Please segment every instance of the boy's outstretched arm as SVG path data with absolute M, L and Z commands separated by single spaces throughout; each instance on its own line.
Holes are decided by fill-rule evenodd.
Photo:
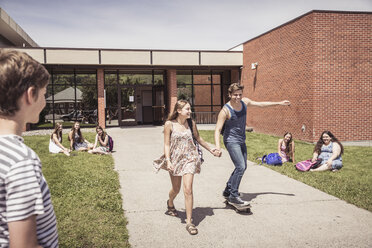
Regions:
M 247 106 L 251 106 L 264 107 L 280 105 L 284 106 L 288 106 L 290 105 L 290 101 L 286 100 L 278 102 L 260 102 L 254 101 L 248 98 L 244 97 L 242 100 Z

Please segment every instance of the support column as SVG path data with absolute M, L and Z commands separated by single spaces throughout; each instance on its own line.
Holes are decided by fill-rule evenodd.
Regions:
M 102 69 L 97 69 L 97 87 L 98 93 L 97 91 L 98 97 L 98 124 L 103 128 L 105 128 L 105 105 L 104 100 L 105 102 L 104 95 L 104 70 Z
M 171 70 L 167 70 L 167 77 L 168 101 L 169 104 L 168 109 L 170 114 L 172 112 L 177 101 L 177 86 L 176 69 L 169 69 Z

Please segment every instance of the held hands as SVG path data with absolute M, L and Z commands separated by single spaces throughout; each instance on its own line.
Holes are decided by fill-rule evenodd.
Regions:
M 211 148 L 211 153 L 216 157 L 221 157 L 222 153 L 222 151 L 218 150 L 220 149 L 214 148 L 212 150 Z

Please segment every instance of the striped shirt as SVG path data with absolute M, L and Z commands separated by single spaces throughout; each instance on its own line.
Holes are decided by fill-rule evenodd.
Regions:
M 43 247 L 58 247 L 58 237 L 55 214 L 51 200 L 49 189 L 41 170 L 41 163 L 39 158 L 34 151 L 25 145 L 21 137 L 14 135 L 0 135 L 0 248 L 9 247 L 9 232 L 7 223 L 26 219 L 32 215 L 36 215 L 36 228 L 38 243 Z

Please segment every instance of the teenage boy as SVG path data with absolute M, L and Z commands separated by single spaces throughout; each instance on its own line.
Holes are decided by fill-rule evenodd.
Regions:
M 233 205 L 240 206 L 248 206 L 249 203 L 241 199 L 238 191 L 241 180 L 247 167 L 247 150 L 245 142 L 246 138 L 245 130 L 246 124 L 246 112 L 248 106 L 255 106 L 262 107 L 280 105 L 288 106 L 291 103 L 287 100 L 279 102 L 259 102 L 253 101 L 248 98 L 242 97 L 244 86 L 234 83 L 228 88 L 228 93 L 230 101 L 226 103 L 219 113 L 215 130 L 215 142 L 216 148 L 221 156 L 220 139 L 220 134 L 223 126 L 225 123 L 225 128 L 223 134 L 223 140 L 225 145 L 234 164 L 235 168 L 230 177 L 223 192 L 223 196 Z
M 38 123 L 39 114 L 45 105 L 45 99 L 46 87 L 49 81 L 49 74 L 43 66 L 26 54 L 21 52 L 0 49 L 0 247 L 58 247 L 58 236 L 55 215 L 51 200 L 49 189 L 41 170 L 41 161 L 34 151 L 25 145 L 21 135 L 27 123 Z

